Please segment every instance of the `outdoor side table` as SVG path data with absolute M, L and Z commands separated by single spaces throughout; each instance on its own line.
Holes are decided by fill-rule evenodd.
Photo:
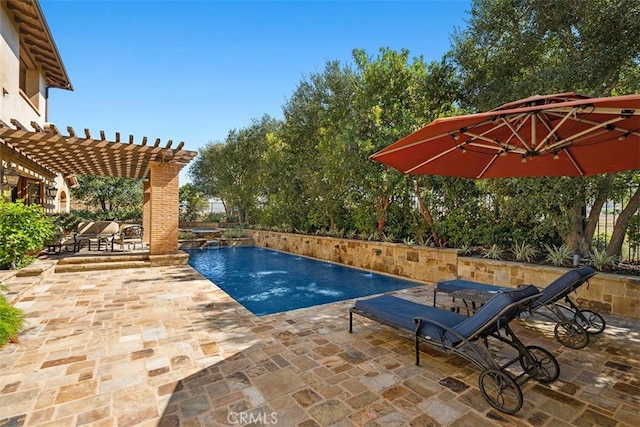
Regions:
M 450 294 L 455 302 L 457 298 L 462 302 L 467 312 L 467 316 L 473 316 L 474 312 L 498 293 L 495 291 L 487 291 L 472 289 L 462 289 L 451 292 Z

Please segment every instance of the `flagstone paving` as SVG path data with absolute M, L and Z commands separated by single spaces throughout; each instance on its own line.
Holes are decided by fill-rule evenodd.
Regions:
M 478 388 L 478 370 L 462 358 L 425 347 L 420 366 L 414 364 L 413 344 L 407 335 L 354 315 L 354 334 L 347 333 L 349 301 L 261 317 L 255 316 L 189 267 L 179 266 L 49 275 L 42 283 L 20 292 L 16 305 L 26 312 L 27 326 L 18 343 L 0 347 L 0 426 L 227 426 L 231 425 L 326 426 L 636 426 L 640 415 L 640 327 L 630 319 L 609 318 L 605 333 L 593 337 L 587 349 L 573 350 L 560 346 L 553 338 L 553 327 L 545 322 L 515 321 L 518 334 L 525 342 L 545 347 L 556 355 L 561 367 L 560 379 L 547 385 L 532 381 L 523 386 L 524 406 L 515 416 L 505 415 L 490 408 Z M 432 298 L 432 286 L 427 285 L 396 293 L 427 304 Z

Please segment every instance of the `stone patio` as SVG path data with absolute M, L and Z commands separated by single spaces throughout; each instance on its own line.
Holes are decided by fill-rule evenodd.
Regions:
M 522 410 L 512 417 L 491 409 L 478 390 L 478 370 L 461 358 L 424 347 L 421 367 L 414 366 L 413 341 L 391 329 L 354 315 L 354 334 L 347 332 L 349 301 L 261 317 L 253 315 L 187 265 L 89 272 L 54 274 L 18 293 L 16 305 L 26 312 L 28 322 L 18 344 L 8 344 L 0 349 L 0 426 L 180 426 L 274 425 L 283 426 L 571 426 L 636 426 L 640 415 L 640 325 L 627 319 L 607 317 L 608 327 L 602 335 L 593 336 L 587 349 L 574 350 L 563 347 L 553 339 L 553 325 L 539 321 L 517 321 L 515 327 L 524 342 L 543 346 L 556 355 L 561 367 L 560 379 L 548 386 L 532 381 L 523 386 L 525 402 Z M 433 286 L 427 285 L 396 293 L 419 302 L 431 303 Z

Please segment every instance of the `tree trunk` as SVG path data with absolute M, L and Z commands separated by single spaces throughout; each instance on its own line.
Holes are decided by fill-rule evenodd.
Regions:
M 428 223 L 430 227 L 432 236 L 435 244 L 439 247 L 443 247 L 447 243 L 443 241 L 435 230 L 434 227 L 434 221 L 429 209 L 424 203 L 422 199 L 421 194 L 420 187 L 418 182 L 416 179 L 415 192 L 416 198 L 417 198 L 420 210 L 421 213 Z
M 620 256 L 629 218 L 640 208 L 640 187 L 638 187 L 626 206 L 621 212 L 616 220 L 611 238 L 607 247 L 607 254 L 618 257 Z
M 237 214 L 238 220 L 238 222 L 242 224 L 243 223 L 246 221 L 246 215 L 244 211 L 242 209 L 238 208 Z
M 587 218 L 587 222 L 584 228 L 584 237 L 586 249 L 585 253 L 588 253 L 591 249 L 591 243 L 593 240 L 593 236 L 596 231 L 596 227 L 600 218 L 600 212 L 602 212 L 602 207 L 606 203 L 613 181 L 614 174 L 610 173 L 606 177 L 604 181 L 598 190 L 598 194 L 589 213 L 589 218 Z
M 584 219 L 584 214 L 583 210 L 584 206 L 579 204 L 569 207 L 570 223 L 570 228 L 569 233 L 564 242 L 568 248 L 576 253 L 584 255 L 589 252 L 584 252 L 584 226 L 585 228 Z
M 377 228 L 378 235 L 382 235 L 386 221 L 386 214 L 388 209 L 390 205 L 390 199 L 387 195 L 383 195 L 381 198 L 382 203 L 380 209 L 378 209 Z
M 330 225 L 329 230 L 331 231 L 335 231 L 337 228 L 337 224 L 336 217 L 332 215 L 329 219 L 330 221 Z

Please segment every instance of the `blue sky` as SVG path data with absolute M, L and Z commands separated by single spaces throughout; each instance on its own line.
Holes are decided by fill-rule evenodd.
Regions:
M 252 119 L 268 114 L 277 118 L 282 118 L 282 107 L 303 78 L 311 73 L 322 72 L 327 60 L 337 60 L 349 65 L 353 48 L 365 49 L 370 56 L 375 56 L 380 48 L 409 49 L 411 56 L 423 55 L 426 61 L 437 60 L 449 49 L 454 28 L 465 29 L 472 0 L 424 1 L 89 1 L 40 0 L 42 8 L 74 88 L 70 91 L 55 89 L 50 91 L 48 119 L 62 129 L 71 126 L 79 133 L 87 127 L 94 136 L 102 129 L 112 141 L 118 131 L 125 140 L 131 134 L 139 144 L 145 135 L 151 140 L 185 142 L 185 149 L 196 151 L 211 141 L 223 141 L 230 130 L 249 126 Z M 179 176 L 181 185 L 189 180 L 186 167 Z

